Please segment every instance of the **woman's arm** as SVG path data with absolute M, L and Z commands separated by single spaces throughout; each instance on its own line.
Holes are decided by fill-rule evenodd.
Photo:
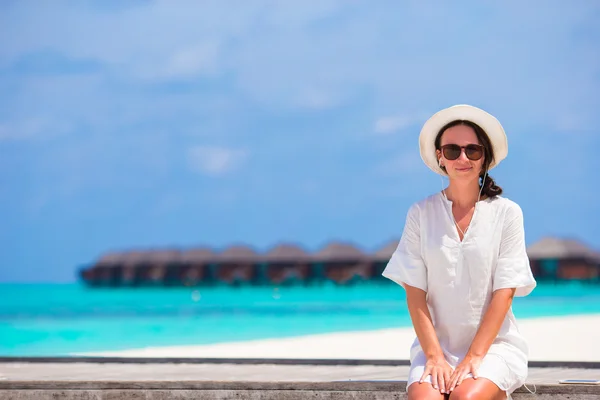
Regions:
M 487 353 L 490 347 L 497 336 L 508 311 L 510 309 L 516 289 L 511 288 L 496 290 L 493 294 L 489 307 L 485 314 L 468 351 L 465 357 L 457 367 L 452 375 L 450 382 L 450 391 L 460 384 L 468 373 L 472 373 L 474 379 L 478 379 L 477 370 L 483 358 Z
M 431 381 L 434 388 L 439 389 L 441 393 L 449 393 L 447 389 L 452 371 L 451 367 L 446 361 L 434 328 L 431 316 L 426 301 L 426 292 L 422 290 L 408 285 L 404 285 L 407 295 L 407 302 L 408 308 L 417 337 L 427 360 L 424 372 L 420 380 L 421 383 L 428 375 L 431 375 Z
M 491 345 L 497 336 L 508 311 L 510 309 L 516 289 L 512 288 L 500 289 L 494 292 L 488 309 L 484 316 L 480 326 L 475 336 L 467 353 L 467 357 L 476 357 L 483 358 L 487 353 Z
M 435 331 L 433 325 L 432 319 L 426 301 L 426 293 L 420 289 L 406 285 L 407 301 L 408 308 L 417 337 L 427 359 L 434 358 L 444 358 L 444 356 Z

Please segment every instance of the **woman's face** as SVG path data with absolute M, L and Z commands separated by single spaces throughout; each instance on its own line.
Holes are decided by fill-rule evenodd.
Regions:
M 481 146 L 475 133 L 471 127 L 463 125 L 457 125 L 447 129 L 442 135 L 440 145 L 443 150 L 445 146 L 450 148 L 445 155 L 443 151 L 437 150 L 438 159 L 445 168 L 450 179 L 470 180 L 479 179 L 480 172 L 484 161 L 484 150 Z M 456 146 L 446 146 L 447 145 L 457 145 L 461 147 L 460 155 L 455 160 L 449 159 L 446 156 L 452 157 L 452 153 L 457 153 Z M 477 160 L 473 159 L 479 157 Z

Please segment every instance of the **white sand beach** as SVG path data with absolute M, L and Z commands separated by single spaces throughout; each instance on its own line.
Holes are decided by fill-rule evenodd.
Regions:
M 394 328 L 381 330 L 323 334 L 287 338 L 224 343 L 211 345 L 172 346 L 134 349 L 122 351 L 78 354 L 89 356 L 144 357 L 250 358 L 343 359 L 408 359 L 410 347 L 414 339 L 414 331 L 410 328 Z M 518 320 L 520 330 L 528 339 L 530 346 L 530 360 L 545 361 L 600 361 L 600 314 L 526 319 Z

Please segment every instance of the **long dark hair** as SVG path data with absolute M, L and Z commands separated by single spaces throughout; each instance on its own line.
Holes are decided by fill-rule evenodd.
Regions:
M 455 120 L 442 127 L 436 137 L 435 142 L 435 148 L 440 151 L 441 145 L 441 137 L 446 130 L 452 127 L 459 125 L 469 126 L 474 130 L 479 142 L 484 148 L 484 160 L 480 174 L 480 179 L 484 182 L 480 182 L 480 187 L 483 186 L 482 193 L 489 197 L 494 197 L 502 194 L 503 190 L 496 184 L 494 180 L 489 174 L 485 174 L 494 158 L 493 148 L 490 139 L 483 129 L 478 125 L 470 121 L 464 120 Z M 445 167 L 441 168 L 445 171 Z

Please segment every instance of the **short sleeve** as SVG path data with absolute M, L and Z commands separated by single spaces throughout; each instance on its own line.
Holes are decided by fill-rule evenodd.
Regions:
M 528 295 L 535 288 L 536 283 L 531 270 L 528 256 L 526 250 L 523 214 L 521 208 L 515 203 L 511 203 L 510 207 L 506 210 L 499 252 L 498 260 L 494 274 L 493 281 L 493 291 L 505 288 L 516 288 L 515 296 L 519 297 Z
M 397 283 L 405 289 L 405 284 L 415 287 L 427 292 L 427 274 L 426 267 L 421 254 L 420 225 L 420 214 L 417 206 L 413 204 L 407 213 L 404 229 L 398 245 L 381 275 Z

